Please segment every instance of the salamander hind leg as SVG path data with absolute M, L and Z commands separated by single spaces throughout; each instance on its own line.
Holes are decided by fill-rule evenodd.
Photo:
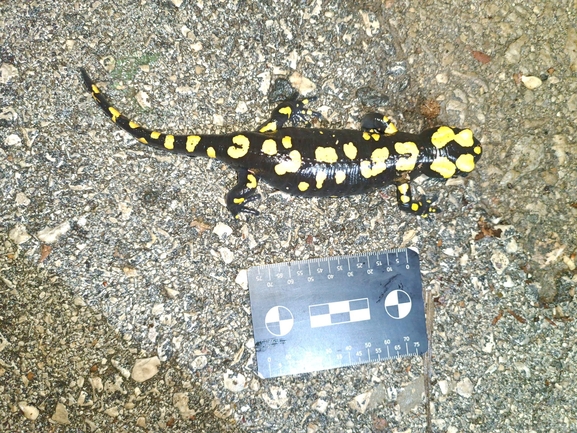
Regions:
M 380 113 L 373 112 L 365 115 L 361 120 L 361 129 L 366 132 L 371 133 L 377 133 L 383 135 L 392 135 L 396 133 L 397 129 L 396 127 L 389 118 Z
M 295 125 L 304 121 L 305 126 L 310 126 L 310 118 L 322 119 L 322 115 L 318 112 L 309 109 L 307 106 L 310 102 L 316 100 L 316 97 L 304 98 L 298 98 L 298 94 L 295 94 L 295 97 L 279 104 L 273 111 L 269 119 L 257 128 L 257 131 L 263 133 L 273 133 L 285 126 L 288 121 Z
M 435 196 L 428 198 L 424 196 L 418 200 L 414 200 L 412 197 L 411 187 L 409 182 L 398 182 L 400 183 L 395 183 L 396 187 L 398 207 L 402 210 L 425 218 L 432 214 L 441 212 L 440 208 L 431 205 L 436 201 L 437 197 Z
M 237 184 L 227 193 L 226 200 L 226 204 L 228 209 L 236 219 L 241 213 L 245 213 L 255 215 L 259 215 L 258 211 L 246 206 L 249 203 L 259 199 L 260 195 L 256 193 L 256 190 L 258 183 L 257 177 L 245 169 L 237 169 L 238 179 Z

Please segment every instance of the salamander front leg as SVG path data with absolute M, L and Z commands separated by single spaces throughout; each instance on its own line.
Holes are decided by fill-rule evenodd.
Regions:
M 257 131 L 262 133 L 275 132 L 286 125 L 289 121 L 294 125 L 301 122 L 305 122 L 305 126 L 310 126 L 309 118 L 311 117 L 321 119 L 322 115 L 318 112 L 313 111 L 306 107 L 310 102 L 316 100 L 316 97 L 306 98 L 299 98 L 297 93 L 294 98 L 283 102 L 276 107 L 273 111 L 269 119 L 257 128 Z
M 389 118 L 380 113 L 373 112 L 365 115 L 361 120 L 361 130 L 371 133 L 376 133 L 384 135 L 391 135 L 396 133 L 397 129 L 395 125 L 391 122 Z
M 237 184 L 227 193 L 226 200 L 227 208 L 235 218 L 239 218 L 239 213 L 245 213 L 255 215 L 259 215 L 258 211 L 248 207 L 245 205 L 256 200 L 260 199 L 260 195 L 256 193 L 256 190 L 258 183 L 257 177 L 245 169 L 237 169 L 238 180 Z
M 426 218 L 431 214 L 441 212 L 440 209 L 430 205 L 435 201 L 437 197 L 428 198 L 423 196 L 420 200 L 413 200 L 410 183 L 406 182 L 396 183 L 397 199 L 398 205 L 401 210 Z

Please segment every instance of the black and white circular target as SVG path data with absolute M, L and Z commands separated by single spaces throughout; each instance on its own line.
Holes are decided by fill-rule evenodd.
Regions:
M 294 321 L 293 315 L 289 309 L 283 306 L 275 306 L 269 309 L 265 317 L 265 324 L 267 329 L 272 335 L 279 336 L 283 336 L 289 333 L 293 327 Z
M 412 303 L 411 298 L 405 291 L 401 290 L 394 290 L 387 295 L 385 299 L 384 306 L 387 313 L 391 318 L 396 319 L 402 319 L 406 317 L 410 312 L 412 307 Z

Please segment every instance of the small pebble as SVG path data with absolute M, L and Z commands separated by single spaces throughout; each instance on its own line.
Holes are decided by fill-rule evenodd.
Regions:
M 149 95 L 145 92 L 143 91 L 139 91 L 135 96 L 136 99 L 139 105 L 144 109 L 151 108 L 151 104 L 149 99 Z
M 37 419 L 39 415 L 39 411 L 36 407 L 29 405 L 28 406 L 26 402 L 19 402 L 18 405 L 24 416 L 28 419 L 32 420 L 36 420 Z
M 21 139 L 19 136 L 15 134 L 10 134 L 12 135 L 9 135 L 5 138 L 4 143 L 7 146 L 19 146 L 21 143 Z
M 115 418 L 119 416 L 119 410 L 117 406 L 115 406 L 110 408 L 109 408 L 104 411 L 105 414 L 113 418 Z
M 503 273 L 509 264 L 509 260 L 508 258 L 503 252 L 499 251 L 495 251 L 491 257 L 491 261 L 498 275 L 504 274 Z
M 56 242 L 60 237 L 71 229 L 70 223 L 67 221 L 57 226 L 52 228 L 47 227 L 38 232 L 37 236 L 39 240 L 47 244 L 51 244 Z
M 219 252 L 223 261 L 227 264 L 231 264 L 234 259 L 234 253 L 229 249 L 225 247 L 221 247 L 223 248 L 219 248 Z
M 312 81 L 298 73 L 299 72 L 294 72 L 289 78 L 291 85 L 298 90 L 299 94 L 306 95 L 310 93 L 315 91 L 316 85 Z
M 228 390 L 232 392 L 240 392 L 246 388 L 246 379 L 244 375 L 240 373 L 235 376 L 232 371 L 228 370 L 223 374 L 224 382 L 224 387 Z
M 463 397 L 468 398 L 472 396 L 474 390 L 474 386 L 469 378 L 468 379 L 467 377 L 462 380 L 458 382 L 455 389 L 457 393 Z
M 531 90 L 535 89 L 541 86 L 542 85 L 542 81 L 539 77 L 533 76 L 523 76 L 525 75 L 521 76 L 521 80 L 525 87 Z
M 223 223 L 219 222 L 215 226 L 213 230 L 213 233 L 217 235 L 218 237 L 222 239 L 223 238 L 231 235 L 233 231 L 231 227 Z
M 143 382 L 153 377 L 158 373 L 160 364 L 160 359 L 156 356 L 149 358 L 139 359 L 136 361 L 131 374 L 132 379 L 138 382 Z
M 15 244 L 20 245 L 28 241 L 31 237 L 27 232 L 26 228 L 24 225 L 20 224 L 16 224 L 16 226 L 9 231 L 9 237 Z
M 196 370 L 199 370 L 205 367 L 206 366 L 208 361 L 206 356 L 199 356 L 193 360 L 191 364 L 192 368 Z
M 289 399 L 286 391 L 282 388 L 274 386 L 270 386 L 270 392 L 266 394 L 263 394 L 262 398 L 269 407 L 276 410 L 284 406 L 288 403 Z
M 65 425 L 70 424 L 69 418 L 68 417 L 68 413 L 67 409 L 65 405 L 59 402 L 56 406 L 55 411 L 51 418 L 51 420 L 59 424 L 61 424 Z
M 2 63 L 0 66 L 0 83 L 2 84 L 6 84 L 10 81 L 16 78 L 19 74 L 18 69 L 14 66 L 10 64 L 6 63 Z
M 370 402 L 371 396 L 372 393 L 370 391 L 365 393 L 360 394 L 353 398 L 349 403 L 349 407 L 354 410 L 362 414 L 364 414 Z
M 317 399 L 311 406 L 312 408 L 320 413 L 324 414 L 326 411 L 327 410 L 328 404 L 325 400 L 319 399 Z

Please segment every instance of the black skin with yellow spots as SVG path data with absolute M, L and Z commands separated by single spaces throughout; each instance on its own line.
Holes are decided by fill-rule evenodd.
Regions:
M 306 108 L 311 99 L 291 99 L 280 104 L 273 112 L 270 118 L 255 130 L 216 135 L 180 135 L 166 134 L 144 128 L 126 117 L 110 104 L 83 68 L 81 72 L 88 91 L 111 120 L 142 143 L 173 152 L 220 159 L 238 172 L 238 182 L 226 196 L 227 209 L 237 218 L 240 213 L 255 214 L 259 213 L 246 205 L 260 197 L 256 192 L 259 180 L 292 195 L 310 197 L 338 197 L 363 193 L 392 184 L 396 186 L 399 209 L 424 217 L 439 210 L 431 205 L 432 199 L 413 200 L 409 181 L 420 174 L 443 179 L 466 175 L 473 170 L 482 153 L 481 145 L 470 130 L 444 126 L 428 129 L 418 134 L 398 132 L 395 126 L 384 116 L 378 113 L 369 113 L 362 120 L 362 130 L 286 127 L 287 122 L 295 124 L 321 115 Z

